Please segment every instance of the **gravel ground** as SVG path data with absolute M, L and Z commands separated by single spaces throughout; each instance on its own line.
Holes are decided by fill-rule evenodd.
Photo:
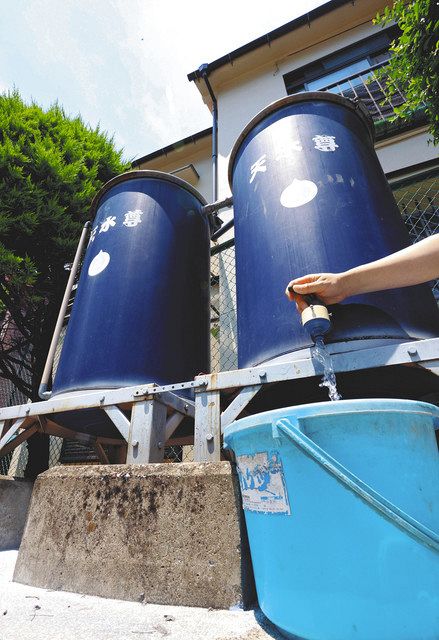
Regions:
M 0 640 L 158 640 L 165 637 L 170 640 L 282 640 L 283 636 L 269 623 L 259 610 L 244 611 L 240 610 L 229 611 L 135 603 L 36 588 L 12 582 L 13 571 L 18 551 L 2 551 L 0 555 Z

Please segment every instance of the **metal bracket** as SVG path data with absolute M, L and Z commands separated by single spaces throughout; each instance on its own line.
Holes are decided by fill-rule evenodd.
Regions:
M 0 441 L 0 450 L 5 446 L 18 430 L 24 428 L 26 422 L 29 422 L 29 418 L 27 416 L 22 418 L 17 419 L 1 438 Z M 2 422 L 2 430 L 3 428 L 3 420 Z
M 210 204 L 205 205 L 203 208 L 203 213 L 207 215 L 208 214 L 215 213 L 220 210 L 226 208 L 230 208 L 233 204 L 233 197 L 228 197 L 223 200 L 214 202 Z
M 158 394 L 169 391 L 170 392 L 174 392 L 180 390 L 195 389 L 201 385 L 195 380 L 186 382 L 173 384 L 169 385 L 165 385 L 161 386 L 156 384 L 151 384 L 136 388 L 132 394 L 134 398 Z
M 184 415 L 176 412 L 167 420 L 165 428 L 165 441 L 170 439 L 177 428 L 184 419 Z
M 108 416 L 112 421 L 125 440 L 128 441 L 130 429 L 130 422 L 118 407 L 114 405 L 110 405 L 112 406 L 104 407 L 104 410 Z
M 257 393 L 258 393 L 262 386 L 261 384 L 244 387 L 237 397 L 236 397 L 221 415 L 221 432 L 223 432 L 225 428 L 235 420 Z
M 169 391 L 160 392 L 152 396 L 159 402 L 173 409 L 184 416 L 189 416 L 194 418 L 195 414 L 195 403 L 190 400 L 181 398 L 181 397 Z
M 167 409 L 166 405 L 162 404 L 151 398 L 133 405 L 128 439 L 127 464 L 140 464 L 156 462 L 163 462 L 164 456 L 164 450 L 166 419 Z
M 31 425 L 27 427 L 20 432 L 15 437 L 2 447 L 1 452 L 1 456 L 6 455 L 18 447 L 27 440 L 35 433 L 39 430 L 36 420 Z
M 205 391 L 196 393 L 195 407 L 196 405 L 195 418 L 194 451 L 194 461 L 199 462 L 209 461 L 213 462 L 220 461 L 221 457 L 221 439 L 220 416 L 220 395 L 219 391 Z

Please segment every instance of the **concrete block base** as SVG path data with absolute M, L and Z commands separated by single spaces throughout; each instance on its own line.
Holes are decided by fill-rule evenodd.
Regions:
M 0 550 L 15 549 L 19 547 L 25 525 L 29 504 L 31 497 L 33 485 L 32 481 L 5 476 L 0 476 Z
M 254 585 L 243 517 L 240 506 L 239 487 L 229 462 L 195 463 L 58 467 L 41 474 L 36 481 L 27 523 L 14 574 L 14 581 L 50 589 L 71 591 L 113 598 L 162 604 L 220 608 L 229 608 L 237 604 L 250 605 L 254 598 Z

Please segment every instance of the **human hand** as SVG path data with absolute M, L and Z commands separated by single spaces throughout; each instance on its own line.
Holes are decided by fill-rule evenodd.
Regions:
M 287 296 L 290 300 L 295 302 L 296 308 L 300 315 L 309 305 L 305 300 L 303 296 L 295 293 L 289 285 L 285 292 Z
M 288 283 L 285 293 L 291 301 L 295 301 L 299 311 L 302 311 L 307 305 L 301 296 L 312 294 L 316 294 L 326 306 L 340 302 L 348 296 L 349 294 L 344 285 L 343 274 L 323 273 L 321 274 L 309 274 L 293 280 Z

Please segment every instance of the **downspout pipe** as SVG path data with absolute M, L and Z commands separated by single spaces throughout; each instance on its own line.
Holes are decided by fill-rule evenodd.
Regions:
M 208 73 L 209 65 L 206 63 L 200 66 L 198 70 L 199 77 L 203 79 L 212 101 L 212 116 L 213 120 L 212 135 L 212 177 L 213 181 L 212 186 L 212 202 L 216 202 L 218 199 L 218 106 L 216 97 L 208 78 Z
M 79 266 L 82 253 L 89 230 L 92 223 L 88 221 L 84 224 L 74 259 L 64 294 L 57 320 L 51 342 L 42 377 L 38 392 L 39 397 L 44 400 L 48 400 L 51 396 L 52 392 L 48 390 L 48 384 L 53 365 L 57 345 L 64 321 L 65 316 L 71 293 Z

